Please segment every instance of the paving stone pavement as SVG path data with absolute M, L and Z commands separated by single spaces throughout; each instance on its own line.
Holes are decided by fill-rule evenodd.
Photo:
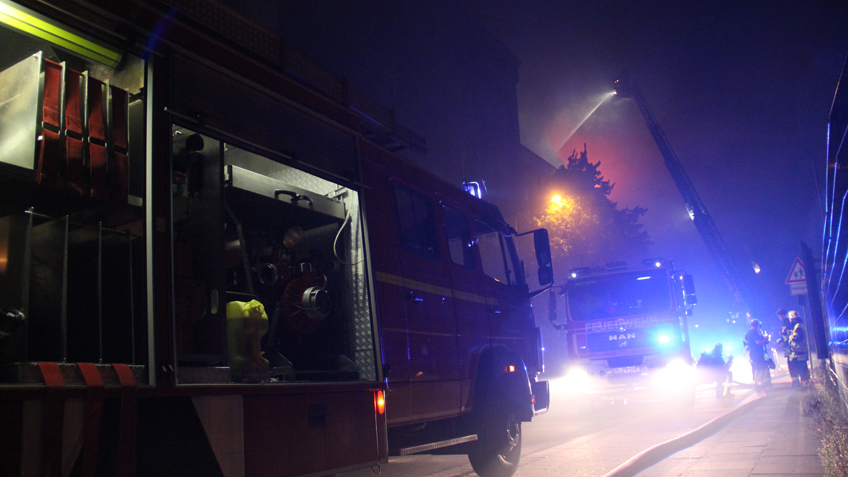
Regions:
M 813 419 L 802 415 L 810 399 L 809 393 L 791 390 L 786 382 L 776 384 L 776 388 L 768 392 L 765 399 L 758 400 L 751 410 L 732 421 L 709 437 L 670 456 L 637 474 L 640 477 L 715 477 L 823 476 L 824 472 L 818 453 L 820 441 Z

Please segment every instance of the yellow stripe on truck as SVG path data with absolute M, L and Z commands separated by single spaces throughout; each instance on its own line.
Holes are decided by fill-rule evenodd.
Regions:
M 414 290 L 438 295 L 449 296 L 458 299 L 494 306 L 498 304 L 497 300 L 488 297 L 466 292 L 454 290 L 450 288 L 443 287 L 383 272 L 376 271 L 375 276 L 377 281 L 387 284 L 399 286 Z

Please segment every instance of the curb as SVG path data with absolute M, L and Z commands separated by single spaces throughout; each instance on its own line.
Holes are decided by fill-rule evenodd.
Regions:
M 674 453 L 691 446 L 697 443 L 716 432 L 730 421 L 742 414 L 751 410 L 754 406 L 767 397 L 765 394 L 757 396 L 752 394 L 742 401 L 739 406 L 711 420 L 697 428 L 682 435 L 656 445 L 641 452 L 607 473 L 603 477 L 632 477 Z

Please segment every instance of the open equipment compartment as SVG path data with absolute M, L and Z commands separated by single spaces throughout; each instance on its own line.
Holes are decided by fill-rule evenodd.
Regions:
M 144 123 L 146 62 L 139 57 L 110 50 L 61 24 L 15 4 L 10 9 L 52 25 L 56 34 L 72 34 L 113 58 L 105 63 L 14 28 L 14 22 L 0 24 L 0 180 L 0 331 L 0 383 L 39 384 L 43 382 L 36 365 L 40 362 L 56 362 L 67 376 L 75 376 L 77 362 L 95 363 L 102 372 L 112 363 L 130 364 L 137 383 L 147 384 L 148 338 L 145 219 L 142 208 L 145 202 L 146 128 Z
M 179 378 L 181 384 L 240 382 L 332 382 L 374 380 L 375 376 L 371 314 L 367 291 L 358 192 L 301 170 L 184 128 L 174 127 L 174 232 Z M 259 365 L 253 373 L 241 373 L 231 368 L 233 356 L 225 357 L 226 341 L 236 339 L 231 319 L 222 312 L 230 302 L 248 302 L 255 299 L 262 304 L 267 316 L 267 330 L 258 331 L 262 352 L 253 358 Z

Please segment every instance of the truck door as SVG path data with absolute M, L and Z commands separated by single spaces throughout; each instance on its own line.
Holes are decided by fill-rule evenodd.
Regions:
M 397 252 L 400 248 L 393 188 L 386 169 L 369 160 L 364 160 L 362 164 L 368 188 L 363 192 L 368 213 L 369 240 L 371 245 L 375 292 L 382 344 L 384 370 L 389 382 L 386 411 L 388 420 L 392 423 L 409 418 L 409 322 L 406 317 L 406 299 L 403 294 L 403 280 L 400 269 L 400 258 Z
M 494 301 L 490 299 L 487 287 L 487 278 L 483 273 L 474 242 L 473 229 L 467 213 L 457 205 L 443 201 L 441 208 L 444 232 L 447 240 L 448 256 L 448 264 L 453 292 L 456 317 L 458 356 L 458 370 L 461 387 L 461 411 L 471 405 L 470 398 L 471 379 L 477 366 L 477 358 L 489 342 L 489 315 L 495 311 Z
M 447 251 L 443 250 L 440 239 L 441 225 L 437 217 L 436 198 L 434 194 L 400 179 L 392 179 L 394 205 L 396 209 L 398 230 L 385 233 L 399 233 L 401 246 L 398 251 L 402 285 L 393 289 L 405 299 L 408 324 L 408 345 L 411 413 L 416 419 L 437 417 L 456 413 L 458 409 L 459 395 L 457 356 L 457 331 L 454 310 L 454 300 L 446 260 Z
M 527 292 L 524 279 L 521 275 L 515 250 L 510 238 L 502 235 L 490 223 L 476 219 L 474 225 L 483 272 L 486 276 L 488 298 L 492 303 L 489 318 L 491 345 L 495 347 L 503 347 L 519 353 L 529 367 L 536 365 L 537 347 L 533 314 L 526 296 Z

